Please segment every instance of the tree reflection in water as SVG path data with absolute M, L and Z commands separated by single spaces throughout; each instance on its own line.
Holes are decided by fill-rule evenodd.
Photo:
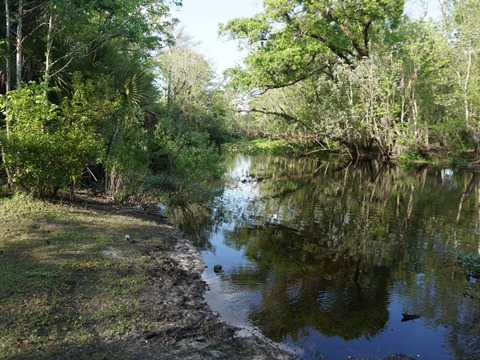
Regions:
M 213 211 L 197 210 L 193 217 L 197 225 L 192 230 L 203 239 L 202 250 L 215 251 L 215 244 L 208 243 L 213 234 L 221 234 L 223 243 L 239 251 L 239 256 L 249 260 L 251 266 L 234 266 L 221 277 L 240 292 L 260 294 L 261 306 L 252 307 L 248 314 L 251 323 L 259 327 L 265 335 L 276 341 L 284 341 L 287 337 L 295 340 L 307 336 L 311 328 L 328 337 L 340 337 L 345 341 L 356 339 L 373 339 L 389 328 L 389 308 L 392 296 L 402 297 L 403 310 L 421 314 L 424 325 L 434 328 L 444 327 L 447 331 L 446 343 L 454 354 L 464 358 L 480 356 L 478 299 L 463 298 L 465 281 L 463 272 L 455 266 L 456 254 L 476 253 L 480 243 L 480 194 L 480 175 L 426 168 L 408 171 L 374 162 L 344 166 L 305 159 L 237 156 L 229 160 L 229 177 L 224 194 L 213 201 Z

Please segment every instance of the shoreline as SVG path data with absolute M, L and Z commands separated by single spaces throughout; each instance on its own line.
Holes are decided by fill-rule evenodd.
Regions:
M 208 287 L 201 277 L 204 267 L 202 256 L 181 231 L 163 218 L 155 207 L 115 205 L 104 200 L 78 197 L 75 202 L 48 203 L 23 197 L 0 200 L 0 228 L 5 229 L 0 234 L 0 297 L 5 305 L 0 311 L 0 358 L 11 359 L 211 359 L 230 359 L 287 360 L 299 358 L 259 336 L 238 336 L 239 329 L 220 320 L 207 305 L 203 295 Z
M 0 297 L 6 306 L 0 312 L 0 353 L 7 359 L 155 359 L 163 360 L 206 359 L 226 359 L 286 360 L 301 359 L 302 355 L 283 345 L 274 343 L 258 332 L 233 326 L 223 321 L 211 310 L 204 297 L 209 285 L 202 279 L 204 262 L 199 252 L 180 230 L 165 219 L 158 208 L 138 205 L 117 205 L 98 198 L 93 199 L 77 197 L 76 201 L 56 204 L 23 198 L 6 201 L 0 198 L 0 210 L 3 214 L 0 226 L 8 230 L 0 236 L 0 259 L 5 265 L 3 276 L 15 279 L 0 286 Z M 406 360 L 411 358 L 400 354 L 385 358 L 389 360 Z
M 202 279 L 202 274 L 205 267 L 204 262 L 199 252 L 193 245 L 181 232 L 178 228 L 171 224 L 158 213 L 159 225 L 163 228 L 167 227 L 177 242 L 174 246 L 172 251 L 168 257 L 168 261 L 172 262 L 174 266 L 190 278 L 191 282 L 187 281 L 187 286 L 183 284 L 177 284 L 178 289 L 170 294 L 173 301 L 181 307 L 183 311 L 187 312 L 186 317 L 196 319 L 182 323 L 181 326 L 175 325 L 165 331 L 158 332 L 152 331 L 144 335 L 144 339 L 147 335 L 152 358 L 159 359 L 158 353 L 158 345 L 163 345 L 165 340 L 173 335 L 175 342 L 165 359 L 187 359 L 191 358 L 206 359 L 290 359 L 300 359 L 299 357 L 275 344 L 259 334 L 255 334 L 247 330 L 233 326 L 219 319 L 218 315 L 213 313 L 203 297 L 208 288 L 208 284 Z

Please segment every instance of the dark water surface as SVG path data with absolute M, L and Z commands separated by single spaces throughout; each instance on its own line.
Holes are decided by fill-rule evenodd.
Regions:
M 235 155 L 225 160 L 228 170 L 224 192 L 214 200 L 214 206 L 191 208 L 188 212 L 172 211 L 169 217 L 196 241 L 208 266 L 203 276 L 212 289 L 206 294 L 209 305 L 231 324 L 258 330 L 274 341 L 292 346 L 306 359 L 319 359 L 321 355 L 331 360 L 354 356 L 370 359 L 380 359 L 398 352 L 420 359 L 480 359 L 480 300 L 468 295 L 480 291 L 480 286 L 456 264 L 457 255 L 480 253 L 480 174 L 447 169 L 426 169 L 409 171 L 374 163 L 345 166 L 311 160 Z M 216 274 L 213 270 L 214 264 L 222 264 L 224 272 Z M 406 322 L 402 314 L 421 316 Z

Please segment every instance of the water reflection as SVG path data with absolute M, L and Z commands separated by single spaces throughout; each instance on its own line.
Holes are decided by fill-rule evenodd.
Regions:
M 295 160 L 285 158 L 236 156 L 227 160 L 228 173 L 226 189 L 214 202 L 213 211 L 201 207 L 192 212 L 196 226 L 190 228 L 191 233 L 196 235 L 210 269 L 217 263 L 224 265 L 225 273 L 219 277 L 207 268 L 205 276 L 214 291 L 210 296 L 211 305 L 217 308 L 227 320 L 256 326 L 271 339 L 303 346 L 305 358 L 314 358 L 318 352 L 327 355 L 329 359 L 342 358 L 351 355 L 378 358 L 400 352 L 425 358 L 480 358 L 480 313 L 478 300 L 465 297 L 465 274 L 454 265 L 457 254 L 478 253 L 480 241 L 480 177 L 478 173 L 457 172 L 447 169 L 423 169 L 408 171 L 378 163 L 368 163 L 344 166 L 305 159 Z M 410 322 L 401 322 L 402 313 L 419 314 L 420 318 Z M 185 232 L 189 222 L 183 219 Z

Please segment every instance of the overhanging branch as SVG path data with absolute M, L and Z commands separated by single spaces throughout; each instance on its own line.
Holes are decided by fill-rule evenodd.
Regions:
M 304 75 L 290 82 L 282 84 L 274 85 L 268 85 L 264 86 L 264 89 L 257 95 L 263 95 L 270 90 L 286 88 L 287 87 L 292 86 L 300 82 L 308 79 L 315 75 L 315 74 L 320 73 L 326 70 L 331 65 L 325 65 L 320 68 L 316 69 L 315 69 Z
M 268 111 L 264 109 L 257 109 L 253 108 L 249 110 L 243 110 L 239 112 L 258 113 L 277 117 L 282 118 L 288 121 L 296 123 L 302 126 L 306 130 L 310 132 L 314 137 L 315 141 L 320 145 L 323 145 L 324 136 L 320 135 L 314 131 L 311 127 L 301 120 L 295 117 L 284 112 L 272 111 Z

